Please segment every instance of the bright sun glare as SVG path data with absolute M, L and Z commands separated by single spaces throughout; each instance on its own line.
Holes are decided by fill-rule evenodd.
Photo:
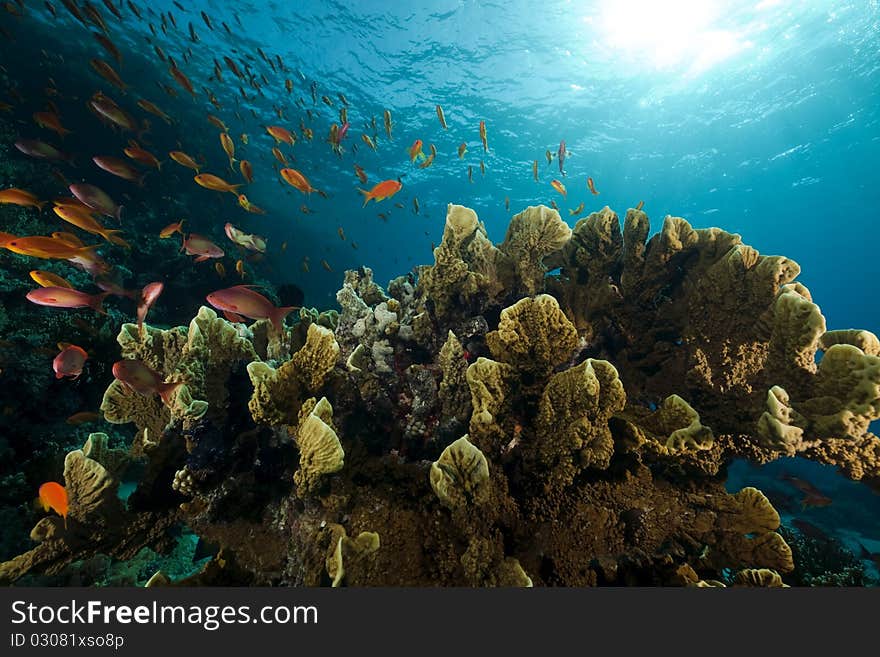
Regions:
M 596 28 L 599 41 L 626 60 L 641 67 L 647 66 L 664 71 L 680 71 L 693 75 L 699 74 L 725 59 L 751 45 L 735 32 L 719 26 L 724 17 L 719 0 L 604 0 L 596 17 L 584 18 Z

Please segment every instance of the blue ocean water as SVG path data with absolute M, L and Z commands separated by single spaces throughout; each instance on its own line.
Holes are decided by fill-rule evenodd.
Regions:
M 265 260 L 247 265 L 256 279 L 299 285 L 309 306 L 332 307 L 345 270 L 367 264 L 382 283 L 432 259 L 431 248 L 440 242 L 448 202 L 474 207 L 493 240 L 502 241 L 510 217 L 528 205 L 556 203 L 569 224 L 606 205 L 622 215 L 641 200 L 656 232 L 666 215 L 681 216 L 698 228 L 717 226 L 737 234 L 762 253 L 787 255 L 802 266 L 801 277 L 832 329 L 863 328 L 880 334 L 880 306 L 874 300 L 880 265 L 876 256 L 880 198 L 880 4 L 875 0 L 598 0 L 485 2 L 477 0 L 240 2 L 155 0 L 148 5 L 111 1 L 121 20 L 96 2 L 124 59 L 117 69 L 131 89 L 123 96 L 88 67 L 92 56 L 114 61 L 61 4 L 29 3 L 22 18 L 5 11 L 3 26 L 16 40 L 3 56 L 5 75 L 24 98 L 41 97 L 48 76 L 62 92 L 62 119 L 75 132 L 62 142 L 81 162 L 70 179 L 85 178 L 126 199 L 125 223 L 151 233 L 177 219 L 222 244 L 225 221 L 270 240 Z M 139 190 L 93 168 L 90 156 L 119 149 L 125 140 L 97 123 L 82 106 L 99 88 L 114 97 L 126 111 L 152 122 L 141 142 L 166 162 Z M 869 525 L 880 517 L 878 498 L 822 467 L 797 461 L 759 470 L 735 466 L 729 486 L 775 482 L 784 472 L 804 476 L 835 496 L 836 506 L 807 513 L 822 528 Z M 228 124 L 238 157 L 252 161 L 256 180 L 243 191 L 266 215 L 246 214 L 231 197 L 195 187 L 190 172 L 167 160 L 166 152 L 177 148 L 206 161 L 205 170 L 238 184 L 242 176 L 229 170 L 209 113 Z M 324 195 L 304 195 L 279 180 L 267 124 L 299 131 L 301 120 L 315 135 L 279 149 Z M 365 205 L 358 189 L 398 178 L 404 186 L 392 199 Z M 341 156 L 332 151 L 326 136 L 345 106 L 350 125 Z M 416 139 L 438 151 L 430 168 L 410 161 L 408 150 Z M 178 86 L 156 49 L 173 59 L 194 85 L 194 97 Z M 136 108 L 138 98 L 153 101 L 175 120 L 170 126 Z M 203 293 L 194 291 L 177 311 L 185 321 L 203 302 Z M 20 122 L 22 136 L 37 136 L 28 114 L 41 106 L 31 101 Z M 880 551 L 880 534 L 862 534 L 851 543 Z M 136 274 L 138 287 L 162 272 L 163 262 Z M 554 155 L 564 139 L 568 151 L 563 174 Z M 392 139 L 383 126 L 383 111 L 392 113 Z M 550 186 L 555 178 L 567 186 L 566 199 Z M 479 122 L 486 124 L 488 150 L 482 149 Z M 366 186 L 355 176 L 355 163 L 369 176 Z M 441 127 L 435 108 L 440 104 L 448 127 Z M 233 60 L 243 74 L 239 78 L 223 58 Z M 589 191 L 586 178 L 593 178 L 598 196 Z M 361 137 L 375 140 L 375 152 Z
M 289 247 L 270 259 L 277 270 L 294 270 L 312 305 L 332 303 L 343 269 L 369 263 L 381 282 L 431 260 L 431 242 L 439 243 L 447 202 L 474 207 L 494 240 L 502 240 L 510 215 L 528 205 L 557 201 L 564 217 L 583 200 L 583 216 L 606 205 L 621 214 L 642 199 L 656 231 L 667 214 L 683 217 L 697 227 L 719 226 L 739 234 L 762 253 L 786 255 L 802 265 L 802 278 L 833 328 L 857 327 L 880 332 L 880 308 L 870 298 L 880 267 L 873 254 L 880 195 L 875 175 L 880 161 L 878 7 L 877 1 L 693 0 L 628 0 L 501 3 L 469 0 L 330 2 L 187 2 L 183 13 L 173 2 L 159 0 L 142 9 L 143 21 L 123 5 L 124 26 L 112 34 L 126 58 L 120 75 L 178 121 L 170 132 L 187 152 L 203 153 L 214 173 L 226 170 L 226 158 L 205 112 L 224 117 L 233 135 L 249 134 L 248 147 L 236 139 L 237 155 L 252 160 L 257 178 L 246 194 L 270 214 L 255 219 L 228 203 L 230 218 Z M 272 123 L 295 128 L 305 108 L 313 112 L 314 141 L 301 140 L 290 150 L 298 168 L 331 198 L 304 197 L 270 175 L 272 139 L 260 127 Z M 52 45 L 63 48 L 93 86 L 102 80 L 87 68 L 85 56 L 107 56 L 94 41 L 75 42 L 74 20 L 59 6 L 56 20 L 38 7 Z M 366 170 L 370 184 L 401 176 L 405 187 L 393 200 L 363 208 L 353 167 L 356 162 Z M 195 85 L 199 97 L 168 98 L 154 82 L 176 86 L 153 46 L 170 54 Z M 325 140 L 331 123 L 338 122 L 339 92 L 347 97 L 350 127 L 341 159 L 332 154 Z M 407 149 L 418 138 L 439 151 L 430 169 L 410 164 Z M 260 89 L 242 83 L 225 67 L 223 54 L 249 64 Z M 565 178 L 544 151 L 555 153 L 561 140 L 568 146 Z M 385 137 L 381 113 L 392 111 L 393 142 Z M 569 189 L 566 201 L 548 184 L 555 176 Z M 489 151 L 483 153 L 477 128 L 486 120 Z M 280 56 L 286 71 L 272 70 L 256 49 L 271 59 Z M 369 150 L 359 136 L 378 134 L 378 152 Z M 160 28 L 162 12 L 175 14 L 177 27 Z M 209 88 L 223 106 L 220 110 L 208 104 L 201 89 Z M 434 105 L 442 104 L 449 129 L 440 128 Z M 212 79 L 213 59 L 219 60 L 224 79 Z M 599 196 L 589 194 L 585 177 L 593 177 Z M 469 151 L 459 160 L 455 149 L 464 141 Z M 539 182 L 532 179 L 532 161 L 538 160 Z M 304 257 L 311 258 L 308 275 L 300 269 Z M 334 270 L 331 274 L 318 265 L 323 257 Z M 299 212 L 305 201 L 314 214 Z M 199 16 L 204 9 L 214 30 Z M 318 100 L 309 96 L 314 81 Z

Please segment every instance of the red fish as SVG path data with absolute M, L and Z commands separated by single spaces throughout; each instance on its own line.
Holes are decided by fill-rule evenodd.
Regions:
M 112 372 L 115 378 L 121 382 L 125 387 L 143 396 L 158 394 L 165 405 L 171 405 L 171 396 L 184 382 L 165 383 L 161 375 L 140 360 L 125 359 L 113 363 Z
M 106 314 L 102 304 L 108 294 L 106 292 L 95 295 L 91 295 L 77 290 L 60 287 L 44 287 L 28 292 L 26 298 L 35 304 L 60 308 L 81 308 L 88 307 L 102 314 Z
M 53 360 L 53 368 L 57 380 L 65 377 L 78 378 L 82 372 L 84 364 L 88 358 L 87 351 L 76 345 L 66 345 Z
M 149 310 L 163 291 L 165 285 L 161 282 L 153 282 L 146 285 L 141 292 L 140 299 L 137 310 L 137 323 L 139 331 L 141 330 L 147 314 Z
M 247 285 L 239 285 L 209 293 L 205 299 L 216 309 L 252 319 L 268 319 L 279 333 L 282 329 L 284 317 L 291 312 L 299 308 L 298 306 L 280 307 L 274 306 L 271 301 L 262 295 L 254 291 Z

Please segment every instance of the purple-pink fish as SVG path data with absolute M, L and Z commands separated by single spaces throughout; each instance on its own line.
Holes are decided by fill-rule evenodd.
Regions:
M 165 285 L 161 282 L 153 282 L 146 285 L 142 290 L 137 310 L 137 325 L 140 332 L 147 314 L 150 308 L 155 302 L 162 292 Z
M 76 345 L 68 345 L 63 347 L 57 356 L 53 359 L 53 369 L 58 380 L 64 377 L 78 378 L 82 372 L 84 364 L 88 358 L 87 351 Z
M 91 159 L 101 169 L 113 175 L 129 181 L 136 182 L 139 186 L 143 186 L 144 178 L 146 174 L 122 159 L 110 156 L 96 156 Z
M 15 142 L 15 147 L 21 152 L 31 157 L 56 161 L 64 161 L 73 164 L 73 156 L 63 152 L 48 144 L 39 140 L 21 139 Z
M 252 290 L 251 286 L 239 285 L 213 292 L 207 295 L 206 300 L 216 309 L 257 320 L 262 319 L 269 319 L 276 331 L 280 332 L 282 328 L 284 317 L 292 311 L 298 309 L 299 306 L 277 307 L 266 297 Z
M 123 206 L 116 204 L 108 194 L 96 186 L 84 183 L 70 184 L 69 189 L 77 199 L 94 210 L 106 216 L 112 217 L 120 221 Z
M 202 262 L 211 258 L 220 258 L 225 255 L 222 249 L 207 238 L 199 234 L 191 233 L 183 238 L 181 250 L 185 251 L 189 255 L 197 255 L 195 262 Z
M 158 394 L 166 405 L 171 405 L 171 395 L 184 382 L 165 383 L 161 375 L 140 360 L 125 359 L 116 362 L 112 367 L 112 372 L 115 378 L 121 382 L 125 387 L 143 396 Z
M 102 314 L 107 314 L 103 307 L 103 301 L 109 294 L 105 292 L 93 295 L 73 289 L 50 286 L 33 290 L 26 294 L 26 298 L 35 304 L 60 308 L 83 308 L 88 307 Z

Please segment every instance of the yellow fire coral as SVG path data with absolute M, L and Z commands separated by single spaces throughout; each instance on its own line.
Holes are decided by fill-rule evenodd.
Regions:
M 516 274 L 519 291 L 527 295 L 533 295 L 543 290 L 546 270 L 545 259 L 562 249 L 568 242 L 572 233 L 570 227 L 562 220 L 557 210 L 543 206 L 530 206 L 512 218 L 504 242 L 497 247 L 511 259 Z
M 318 487 L 321 477 L 341 470 L 344 464 L 344 452 L 332 424 L 332 407 L 325 397 L 319 401 L 309 400 L 303 406 L 302 411 L 307 412 L 301 420 L 296 430 L 295 439 L 300 452 L 299 467 L 294 476 L 296 485 L 305 493 L 314 491 Z
M 568 360 L 578 343 L 577 331 L 561 310 L 557 301 L 551 296 L 545 294 L 532 298 L 524 298 L 502 311 L 498 330 L 486 334 L 486 342 L 495 359 L 515 366 L 522 371 L 544 376 L 555 367 Z
M 330 330 L 315 324 L 310 324 L 305 345 L 277 369 L 264 362 L 252 362 L 246 367 L 255 390 L 248 405 L 255 422 L 273 425 L 294 425 L 304 399 L 318 391 L 335 365 L 339 354 L 339 346 Z
M 488 465 L 485 457 L 480 450 L 469 442 L 467 434 L 446 447 L 436 462 L 432 463 L 430 471 L 430 482 L 433 489 L 443 504 L 451 508 L 459 507 L 471 502 L 479 503 L 484 501 L 489 474 Z

